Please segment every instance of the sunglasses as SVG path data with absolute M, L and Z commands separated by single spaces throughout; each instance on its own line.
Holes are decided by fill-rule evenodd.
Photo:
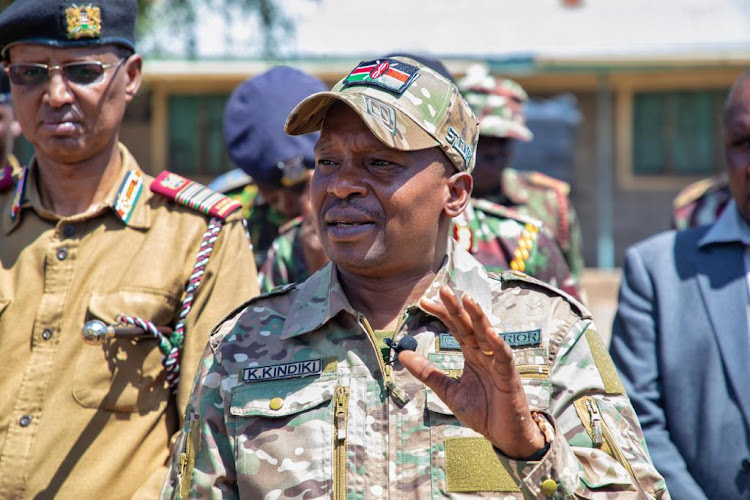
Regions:
M 125 60 L 121 60 L 113 64 L 104 64 L 98 61 L 93 61 L 73 62 L 61 65 L 50 66 L 46 64 L 37 63 L 21 64 L 10 64 L 7 68 L 7 72 L 10 80 L 13 84 L 21 86 L 36 86 L 44 83 L 49 80 L 51 72 L 59 70 L 64 78 L 68 81 L 80 85 L 89 85 L 101 81 L 106 70 L 112 68 L 120 66 Z

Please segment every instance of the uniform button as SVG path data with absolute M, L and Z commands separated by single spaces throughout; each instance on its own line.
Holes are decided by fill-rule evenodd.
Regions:
M 56 255 L 58 259 L 58 260 L 62 261 L 66 259 L 68 255 L 68 251 L 64 248 L 61 248 L 57 251 Z
M 556 492 L 558 485 L 556 481 L 552 479 L 547 479 L 542 482 L 541 487 L 541 491 L 543 495 L 547 497 L 551 497 Z
M 75 233 L 75 227 L 72 225 L 65 225 L 63 229 L 63 235 L 68 238 L 72 237 Z
M 269 405 L 270 409 L 275 410 L 279 410 L 283 405 L 283 399 L 279 397 L 274 397 L 276 398 L 271 399 L 269 403 Z
M 53 331 L 50 329 L 44 329 L 41 335 L 44 340 L 49 340 L 53 335 Z
M 28 415 L 23 415 L 19 420 L 19 425 L 22 427 L 26 427 L 30 425 L 32 420 L 32 417 Z

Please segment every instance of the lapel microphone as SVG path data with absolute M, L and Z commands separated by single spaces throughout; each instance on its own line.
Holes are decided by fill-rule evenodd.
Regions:
M 412 351 L 417 351 L 418 343 L 415 338 L 409 335 L 405 335 L 398 343 L 394 342 L 391 338 L 385 338 L 384 341 L 385 344 L 396 352 L 396 360 L 400 352 L 407 350 Z

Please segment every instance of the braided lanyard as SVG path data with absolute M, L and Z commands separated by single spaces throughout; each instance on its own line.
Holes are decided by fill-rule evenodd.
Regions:
M 196 261 L 181 301 L 178 320 L 173 331 L 168 334 L 162 334 L 154 324 L 139 317 L 120 315 L 115 320 L 121 325 L 127 325 L 136 326 L 151 334 L 157 341 L 159 349 L 163 356 L 162 363 L 167 372 L 167 381 L 173 393 L 175 392 L 179 381 L 180 361 L 181 350 L 184 344 L 185 330 L 185 320 L 192 307 L 196 293 L 202 281 L 205 271 L 219 234 L 223 226 L 223 220 L 215 217 L 210 220 L 196 256 Z

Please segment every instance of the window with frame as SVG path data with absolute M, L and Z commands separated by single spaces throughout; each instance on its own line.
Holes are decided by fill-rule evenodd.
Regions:
M 222 119 L 228 95 L 171 95 L 168 99 L 168 169 L 192 178 L 212 178 L 234 168 L 226 152 L 223 134 Z
M 646 91 L 636 92 L 633 97 L 632 148 L 633 174 L 637 176 L 687 176 L 710 175 L 720 169 L 723 162 L 722 127 L 722 112 L 727 89 L 712 90 L 665 91 Z

